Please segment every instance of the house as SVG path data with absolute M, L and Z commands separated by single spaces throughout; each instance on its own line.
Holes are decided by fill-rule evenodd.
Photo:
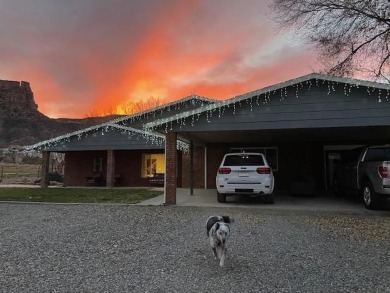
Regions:
M 176 187 L 189 188 L 189 193 L 194 188 L 215 189 L 215 176 L 223 155 L 232 151 L 258 151 L 265 154 L 274 171 L 276 191 L 308 194 L 331 189 L 334 167 L 343 152 L 356 146 L 366 144 L 390 144 L 390 85 L 367 81 L 316 74 L 304 76 L 218 102 L 214 100 L 192 96 L 177 102 L 131 116 L 126 117 L 34 145 L 29 149 L 41 149 L 44 153 L 44 170 L 48 168 L 48 153 L 55 152 L 65 152 L 65 167 L 64 182 L 67 187 L 85 185 L 89 181 L 106 186 L 114 186 L 120 182 L 121 186 L 147 186 L 149 175 L 165 171 L 165 204 L 176 204 Z
M 101 124 L 57 137 L 26 147 L 26 151 L 37 150 L 43 152 L 43 160 L 42 177 L 47 179 L 41 181 L 42 188 L 49 184 L 47 177 L 51 153 L 63 153 L 65 158 L 64 177 L 64 186 L 124 186 L 129 187 L 148 186 L 152 183 L 150 179 L 155 173 L 160 174 L 165 172 L 165 157 L 164 153 L 165 143 L 165 136 L 161 134 L 142 130 L 144 123 L 179 115 L 182 111 L 189 112 L 206 106 L 216 101 L 203 97 L 192 95 L 180 100 L 138 113 L 120 118 Z M 180 153 L 188 147 L 187 143 L 178 141 L 176 151 Z M 179 173 L 177 185 L 181 185 L 181 177 Z
M 165 204 L 176 204 L 176 174 L 181 172 L 179 162 L 191 162 L 188 169 L 190 181 L 183 181 L 183 187 L 214 189 L 216 173 L 223 155 L 227 152 L 236 151 L 256 151 L 263 152 L 272 166 L 276 182 L 275 190 L 283 192 L 310 194 L 320 191 L 326 191 L 332 187 L 332 178 L 334 167 L 342 152 L 358 145 L 371 144 L 390 144 L 390 85 L 346 78 L 334 77 L 318 74 L 310 74 L 305 76 L 254 91 L 192 111 L 184 112 L 178 117 L 168 117 L 147 123 L 144 130 L 165 133 L 166 156 L 165 191 Z M 190 145 L 189 152 L 182 158 L 178 158 L 175 148 L 177 141 L 186 141 Z M 190 156 L 189 160 L 185 160 L 185 156 Z

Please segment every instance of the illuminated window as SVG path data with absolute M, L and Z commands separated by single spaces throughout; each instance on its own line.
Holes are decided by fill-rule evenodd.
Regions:
M 142 157 L 142 166 L 141 175 L 143 178 L 147 177 L 151 177 L 155 174 L 158 173 L 165 173 L 165 158 L 164 154 L 143 154 Z

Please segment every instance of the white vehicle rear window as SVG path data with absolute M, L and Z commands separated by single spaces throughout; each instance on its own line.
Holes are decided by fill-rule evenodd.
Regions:
M 256 155 L 228 155 L 227 157 L 226 155 L 223 166 L 262 166 L 264 165 L 264 161 L 262 156 Z

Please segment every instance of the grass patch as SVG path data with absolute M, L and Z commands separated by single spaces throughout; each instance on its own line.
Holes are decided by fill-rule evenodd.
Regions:
M 119 203 L 134 204 L 157 196 L 162 194 L 162 191 L 155 190 L 147 188 L 118 189 L 98 188 L 64 188 L 60 187 L 56 188 L 31 188 L 9 187 L 0 188 L 0 201 L 12 201 L 35 202 L 67 203 Z

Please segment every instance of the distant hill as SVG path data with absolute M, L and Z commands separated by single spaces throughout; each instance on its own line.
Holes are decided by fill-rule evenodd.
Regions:
M 0 80 L 0 148 L 5 148 L 21 146 L 33 144 L 43 140 L 45 140 L 107 121 L 119 116 L 94 117 L 81 119 L 71 119 L 65 118 L 53 119 L 46 116 L 38 111 L 38 105 L 35 103 L 34 96 L 29 83 L 25 82 Z

